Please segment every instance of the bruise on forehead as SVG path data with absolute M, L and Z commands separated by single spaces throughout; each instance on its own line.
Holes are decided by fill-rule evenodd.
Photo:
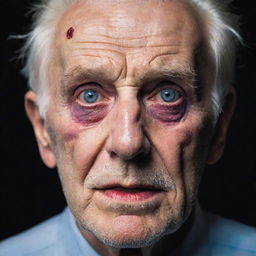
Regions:
M 72 27 L 71 27 L 67 30 L 66 35 L 67 39 L 71 39 L 73 36 L 74 32 L 74 28 Z

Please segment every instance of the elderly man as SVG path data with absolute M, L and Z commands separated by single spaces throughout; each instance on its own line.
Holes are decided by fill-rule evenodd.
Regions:
M 31 89 L 25 96 L 25 109 L 34 129 L 42 159 L 47 166 L 51 168 L 57 165 L 68 207 L 63 213 L 26 232 L 0 243 L 0 256 L 26 256 L 111 255 L 164 255 L 227 256 L 231 255 L 248 256 L 256 255 L 256 232 L 253 228 L 203 212 L 196 201 L 197 191 L 205 164 L 213 164 L 222 156 L 228 126 L 236 103 L 235 90 L 230 86 L 233 76 L 235 43 L 239 38 L 232 15 L 228 14 L 220 2 L 208 0 L 48 0 L 37 11 L 34 29 L 29 35 L 24 50 L 29 54 L 25 71 L 28 76 Z

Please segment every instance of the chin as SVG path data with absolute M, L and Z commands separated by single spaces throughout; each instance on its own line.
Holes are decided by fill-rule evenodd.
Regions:
M 124 234 L 116 233 L 111 233 L 113 232 L 107 234 L 102 232 L 98 232 L 97 230 L 90 230 L 86 227 L 89 232 L 101 242 L 107 246 L 113 247 L 116 248 L 139 248 L 151 246 L 161 239 L 165 234 L 165 230 L 158 230 L 158 232 L 151 232 L 150 228 L 147 233 L 147 234 L 140 235 L 137 233 L 144 233 L 144 231 L 140 232 L 138 229 L 137 232 L 132 232 Z
M 148 247 L 156 243 L 163 237 L 168 234 L 173 233 L 178 230 L 185 220 L 182 211 L 176 216 L 171 215 L 167 216 L 163 219 L 157 215 L 152 218 L 148 218 L 140 216 L 124 216 L 118 217 L 113 220 L 107 221 L 105 227 L 96 222 L 90 223 L 87 221 L 83 221 L 83 223 L 80 227 L 85 233 L 90 234 L 95 240 L 95 238 L 99 241 L 108 246 L 116 248 L 137 248 Z
M 151 234 L 147 237 L 142 239 L 141 237 L 128 237 L 120 239 L 107 238 L 107 237 L 102 238 L 98 238 L 99 240 L 107 246 L 117 248 L 140 248 L 149 247 L 158 242 L 164 235 L 162 232 L 158 234 Z

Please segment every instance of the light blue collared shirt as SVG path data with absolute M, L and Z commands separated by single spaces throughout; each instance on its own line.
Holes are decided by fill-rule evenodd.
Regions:
M 256 256 L 256 229 L 231 220 L 226 219 L 206 213 L 197 206 L 195 210 L 194 221 L 191 228 L 182 244 L 174 251 L 170 252 L 170 256 L 234 256 Z M 84 238 L 80 232 L 76 224 L 73 216 L 67 207 L 62 213 L 18 235 L 8 239 L 0 243 L 0 256 L 100 256 L 89 244 Z

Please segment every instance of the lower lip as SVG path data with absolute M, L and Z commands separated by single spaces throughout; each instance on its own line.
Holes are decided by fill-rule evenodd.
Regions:
M 120 201 L 133 202 L 144 201 L 151 198 L 156 195 L 160 193 L 162 191 L 144 190 L 138 191 L 134 190 L 134 191 L 126 189 L 109 189 L 102 191 L 104 195 L 114 200 Z

